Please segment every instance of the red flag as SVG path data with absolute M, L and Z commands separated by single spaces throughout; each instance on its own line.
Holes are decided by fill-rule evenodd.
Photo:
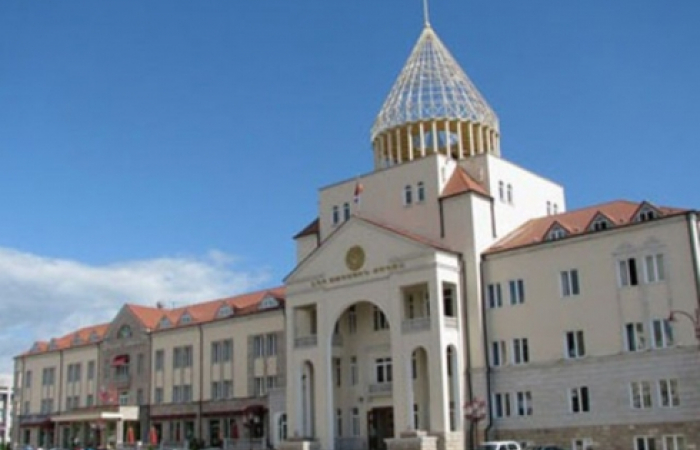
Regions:
M 358 181 L 356 184 L 354 194 L 354 200 L 355 204 L 360 202 L 360 197 L 364 189 L 363 185 Z

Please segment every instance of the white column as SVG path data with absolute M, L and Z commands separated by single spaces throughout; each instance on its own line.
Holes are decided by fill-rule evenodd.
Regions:
M 451 150 L 450 130 L 449 127 L 449 120 L 446 120 L 444 124 L 445 139 L 446 155 L 449 159 L 453 158 Z
M 477 153 L 482 154 L 480 153 L 484 153 L 483 138 L 483 132 L 482 128 L 480 124 L 477 124 L 476 127 L 478 143 L 477 145 L 478 145 Z
M 399 162 L 398 161 L 394 154 L 393 140 L 392 136 L 390 132 L 387 132 L 386 136 L 387 136 L 388 149 L 391 156 L 392 161 L 395 163 Z
M 434 153 L 438 153 L 438 136 L 437 123 L 434 119 L 432 122 L 432 141 Z
M 463 133 L 462 129 L 463 123 L 459 121 L 457 122 L 458 130 L 458 147 L 459 159 L 464 159 L 465 157 L 464 152 L 463 137 Z
M 412 136 L 412 125 L 407 126 L 407 131 L 406 135 L 408 144 L 409 157 L 409 161 L 412 161 L 414 158 L 414 148 Z
M 469 156 L 474 156 L 478 152 L 476 152 L 474 136 L 474 124 L 471 122 L 469 122 L 468 125 L 469 143 L 470 141 L 469 152 Z
M 397 128 L 395 132 L 396 144 L 396 149 L 398 157 L 398 162 L 401 163 L 402 161 L 402 149 L 400 137 L 400 130 Z
M 334 450 L 335 440 L 335 422 L 334 401 L 333 395 L 334 389 L 332 372 L 332 337 L 334 324 L 326 320 L 323 324 L 319 323 L 318 344 L 318 375 L 315 380 L 315 393 L 314 398 L 316 406 L 316 425 L 315 432 L 320 444 L 321 448 L 327 450 Z M 319 314 L 322 318 L 325 315 Z M 319 311 L 320 314 L 325 311 Z
M 425 157 L 426 153 L 425 138 L 425 134 L 424 123 L 420 121 L 419 128 L 420 135 L 420 139 L 421 157 Z

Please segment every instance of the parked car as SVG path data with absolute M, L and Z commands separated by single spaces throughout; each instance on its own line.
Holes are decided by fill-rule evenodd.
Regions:
M 521 446 L 518 442 L 512 441 L 488 441 L 483 443 L 477 447 L 477 450 L 523 450 Z

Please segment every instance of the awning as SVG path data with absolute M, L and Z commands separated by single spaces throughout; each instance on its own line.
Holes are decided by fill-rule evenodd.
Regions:
M 116 367 L 126 365 L 130 362 L 130 358 L 128 354 L 123 354 L 125 355 L 119 355 L 114 357 L 112 361 L 112 367 Z

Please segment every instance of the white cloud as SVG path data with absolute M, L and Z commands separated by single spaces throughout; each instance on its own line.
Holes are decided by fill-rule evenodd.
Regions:
M 125 302 L 153 305 L 158 301 L 178 306 L 228 296 L 258 288 L 270 279 L 265 270 L 249 271 L 235 269 L 236 258 L 219 251 L 212 251 L 201 257 L 182 256 L 125 262 L 102 266 L 92 266 L 75 261 L 47 258 L 0 247 L 0 373 L 12 373 L 14 356 L 29 349 L 35 340 L 46 340 L 63 335 L 80 327 L 110 321 Z

